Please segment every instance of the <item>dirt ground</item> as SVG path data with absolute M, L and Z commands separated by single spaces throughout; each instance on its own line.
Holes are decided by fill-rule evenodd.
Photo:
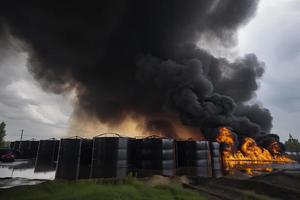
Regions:
M 201 179 L 193 180 L 192 186 L 186 184 L 186 187 L 191 187 L 196 190 L 199 190 L 199 192 L 206 193 L 210 195 L 212 199 L 229 199 L 227 200 L 236 199 L 269 199 L 300 200 L 300 171 L 279 171 L 281 172 L 276 172 L 246 179 L 245 178 L 241 179 L 230 177 L 226 177 L 218 179 Z
M 144 181 L 150 186 L 163 185 L 167 185 L 171 183 L 178 183 L 189 189 L 195 190 L 204 195 L 209 197 L 209 199 L 216 200 L 222 199 L 229 200 L 251 199 L 256 200 L 270 200 L 274 199 L 293 200 L 300 200 L 300 170 L 282 170 L 275 172 L 266 174 L 254 177 L 248 177 L 244 176 L 239 177 L 235 176 L 229 177 L 229 176 L 217 179 L 213 178 L 188 178 L 184 176 L 180 177 L 172 177 L 174 178 L 159 176 L 153 176 Z

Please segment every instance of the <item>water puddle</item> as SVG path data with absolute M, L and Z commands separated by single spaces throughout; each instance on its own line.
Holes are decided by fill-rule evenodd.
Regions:
M 21 185 L 31 185 L 38 184 L 46 180 L 54 180 L 55 176 L 55 164 L 53 163 L 40 163 L 36 164 L 35 159 L 27 159 L 25 160 L 16 160 L 15 162 L 11 163 L 6 163 L 0 162 L 0 188 L 5 189 L 3 188 L 8 188 Z

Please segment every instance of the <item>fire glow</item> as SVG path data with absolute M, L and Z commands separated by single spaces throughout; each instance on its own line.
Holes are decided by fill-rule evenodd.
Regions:
M 268 148 L 269 150 L 266 149 L 257 145 L 254 139 L 247 137 L 244 138 L 242 143 L 238 151 L 234 149 L 235 144 L 235 140 L 234 135 L 230 129 L 223 127 L 219 129 L 219 133 L 216 139 L 217 142 L 223 144 L 222 155 L 224 170 L 230 173 L 235 169 L 242 167 L 249 175 L 253 175 L 254 166 L 265 165 L 269 165 L 275 163 L 294 163 L 295 161 L 285 156 L 280 153 L 280 147 L 277 142 L 273 142 Z M 263 171 L 272 171 L 272 168 L 268 167 L 263 167 Z
M 83 137 L 93 137 L 101 133 L 117 133 L 123 136 L 132 137 L 145 137 L 155 135 L 162 137 L 169 137 L 177 139 L 187 139 L 192 138 L 200 140 L 206 140 L 198 127 L 186 126 L 181 123 L 179 119 L 171 116 L 153 116 L 150 120 L 140 116 L 126 116 L 124 120 L 119 123 L 114 124 L 102 123 L 96 118 L 89 116 L 85 113 L 81 112 L 80 117 L 73 117 L 71 121 L 71 125 L 70 129 L 68 133 L 69 136 L 74 136 L 74 133 Z M 168 122 L 161 125 L 158 123 L 159 121 Z

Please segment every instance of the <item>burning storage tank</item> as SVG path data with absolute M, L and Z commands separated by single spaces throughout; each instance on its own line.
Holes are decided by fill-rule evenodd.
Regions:
M 133 139 L 126 137 L 122 137 L 117 134 L 102 134 L 93 138 L 92 164 L 90 176 L 92 178 L 98 178 L 125 177 L 130 171 L 131 166 L 130 165 L 130 144 Z
M 73 138 L 69 138 L 61 139 L 59 147 L 58 160 L 56 172 L 56 179 L 65 179 L 70 180 L 85 179 L 89 178 L 91 163 L 92 151 L 92 147 L 93 141 L 88 139 L 79 138 L 78 136 Z
M 215 140 L 221 145 L 222 157 L 224 173 L 225 172 L 229 174 L 237 170 L 244 171 L 250 175 L 254 175 L 254 171 L 267 171 L 269 172 L 273 170 L 273 164 L 277 163 L 278 164 L 295 163 L 295 161 L 282 154 L 280 148 L 279 141 L 274 141 L 266 148 L 259 146 L 253 138 L 247 137 L 241 138 L 237 138 L 234 132 L 230 128 L 226 127 L 220 127 L 218 130 L 218 134 Z
M 212 170 L 212 163 L 210 146 L 210 142 L 208 141 L 187 140 L 185 141 L 176 141 L 177 153 L 177 166 L 178 170 L 177 171 L 178 175 L 198 176 L 203 177 L 211 177 L 213 173 Z
M 158 137 L 156 136 L 152 136 L 142 139 L 137 139 L 133 142 L 132 147 L 132 156 L 134 167 L 134 171 L 140 176 L 146 176 L 155 174 L 171 176 L 175 174 L 176 161 L 175 152 L 175 144 L 174 139 Z

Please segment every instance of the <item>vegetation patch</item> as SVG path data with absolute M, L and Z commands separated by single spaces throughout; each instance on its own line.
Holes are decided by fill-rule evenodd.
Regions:
M 130 200 L 141 199 L 145 200 L 156 199 L 162 200 L 167 199 L 177 199 L 183 200 L 187 199 L 192 200 L 203 200 L 208 198 L 199 194 L 198 192 L 182 188 L 180 185 L 173 183 L 166 185 L 160 185 L 152 186 L 148 185 L 143 182 L 133 179 L 125 179 L 123 180 L 114 181 L 92 180 L 86 180 L 74 182 L 70 181 L 51 181 L 33 186 L 22 186 L 5 190 L 0 193 L 0 199 L 11 200 L 40 200 L 44 199 L 59 200 L 80 200 L 84 199 L 95 200 L 101 199 L 102 200 Z

